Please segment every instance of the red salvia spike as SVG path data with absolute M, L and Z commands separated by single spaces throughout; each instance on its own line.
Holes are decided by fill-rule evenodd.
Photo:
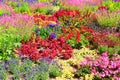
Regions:
M 80 42 L 80 31 L 77 30 L 76 33 L 76 41 L 79 42 Z

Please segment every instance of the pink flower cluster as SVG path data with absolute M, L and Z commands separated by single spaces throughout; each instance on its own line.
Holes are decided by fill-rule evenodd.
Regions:
M 13 11 L 12 7 L 7 5 L 8 4 L 2 3 L 0 3 L 0 9 L 5 12 L 12 13 Z
M 9 28 L 10 30 L 10 28 L 14 28 L 16 31 L 12 33 L 16 33 L 17 34 L 30 36 L 32 32 L 32 30 L 34 26 L 34 21 L 33 17 L 29 16 L 25 14 L 14 14 L 16 13 L 13 14 L 9 15 L 11 16 L 7 15 L 0 17 L 0 26 L 4 27 L 3 28 L 3 31 Z
M 16 13 L 13 14 L 9 15 L 11 16 L 7 15 L 0 17 L 0 23 L 1 21 L 0 26 L 9 27 L 13 27 L 17 28 L 18 27 L 22 27 L 29 26 L 30 27 L 34 25 L 34 19 L 31 17 L 25 14 L 14 14 Z
M 108 52 L 106 52 L 100 55 L 98 55 L 99 57 L 95 59 L 91 58 L 86 58 L 86 60 L 85 61 L 80 63 L 80 66 L 85 66 L 86 65 L 90 66 L 90 70 L 91 68 L 92 73 L 94 73 L 94 75 L 99 75 L 102 79 L 104 77 L 108 77 L 112 76 L 114 79 L 115 80 L 120 80 L 120 76 L 119 78 L 116 74 L 120 73 L 120 58 L 118 54 L 113 54 L 112 57 L 110 57 L 108 56 Z

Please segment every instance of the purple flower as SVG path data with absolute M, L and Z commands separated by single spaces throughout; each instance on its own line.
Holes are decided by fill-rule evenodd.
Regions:
M 51 63 L 53 61 L 49 58 L 46 57 L 42 59 L 41 62 L 46 62 Z
M 70 24 L 70 22 L 71 21 L 67 20 L 67 24 Z
M 52 39 L 56 38 L 56 33 L 51 33 L 50 35 L 50 39 Z
M 119 0 L 112 0 L 115 2 L 119 2 Z
M 0 2 L 3 2 L 3 0 L 0 0 Z
M 58 25 L 56 24 L 49 24 L 48 26 L 52 28 Z
M 36 34 L 39 34 L 40 30 L 40 28 L 38 28 L 35 30 Z

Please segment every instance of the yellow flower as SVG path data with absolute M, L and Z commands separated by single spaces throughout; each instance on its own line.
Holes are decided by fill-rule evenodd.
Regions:
M 61 8 L 59 6 L 52 6 L 53 11 L 57 11 Z
M 49 21 L 49 24 L 55 24 L 57 23 L 53 21 Z
M 85 80 L 93 80 L 94 76 L 93 74 L 89 74 L 85 75 Z

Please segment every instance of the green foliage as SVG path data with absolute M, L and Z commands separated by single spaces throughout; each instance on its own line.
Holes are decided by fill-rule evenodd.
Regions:
M 12 1 L 8 1 L 10 2 L 6 3 L 14 8 L 17 7 L 18 3 L 14 1 L 15 2 Z
M 51 9 L 51 8 L 47 6 L 48 7 L 43 7 L 35 9 L 35 12 L 38 13 L 43 13 L 48 14 L 50 9 Z
M 41 27 L 39 32 L 37 32 L 37 36 L 38 35 L 43 39 L 47 38 L 49 36 L 49 32 L 46 30 L 48 29 L 42 28 Z
M 28 3 L 25 2 L 23 3 L 18 7 L 15 7 L 15 11 L 22 13 L 26 12 L 29 13 L 30 13 L 30 8 Z
M 47 26 L 46 28 L 42 27 L 42 29 L 41 27 L 39 31 L 38 30 L 36 34 L 38 35 L 43 39 L 44 39 L 48 38 L 51 33 L 56 33 L 57 38 L 59 35 L 60 37 L 61 31 L 61 27 L 59 26 L 51 27 Z M 35 29 L 39 29 L 39 28 L 36 27 Z
M 116 53 L 118 53 L 120 56 L 120 46 L 114 46 Z
M 68 43 L 66 44 L 70 44 L 73 48 L 79 49 L 83 47 L 84 46 L 88 46 L 89 45 L 89 41 L 87 40 L 83 34 L 81 34 L 80 38 L 80 42 L 76 42 L 76 39 L 74 37 L 66 42 Z
M 52 65 L 49 73 L 51 77 L 57 77 L 61 75 L 62 74 L 60 68 L 55 65 Z
M 94 76 L 94 80 L 101 80 L 100 76 L 96 75 Z
M 38 2 L 49 2 L 49 0 L 38 0 Z
M 0 80 L 6 80 L 8 75 L 8 74 L 5 69 L 5 67 L 3 63 L 0 63 Z
M 81 34 L 81 37 L 80 42 L 82 46 L 86 46 L 89 45 L 89 41 L 85 38 L 85 36 Z
M 1 8 L 0 11 L 0 16 L 4 14 L 3 10 Z
M 9 66 L 8 67 L 11 72 L 12 72 L 13 76 L 13 77 L 15 80 L 19 80 L 21 77 L 20 68 L 19 61 L 17 60 L 11 60 Z
M 5 14 L 11 14 L 9 12 L 5 11 L 4 12 L 1 8 L 0 11 L 0 16 L 4 15 Z
M 9 16 L 10 12 L 9 11 L 5 11 L 2 9 L 0 9 L 0 16 L 5 15 L 3 14 L 8 14 Z
M 110 56 L 115 53 L 119 54 L 120 56 L 120 46 L 109 47 L 107 46 L 99 46 L 98 51 L 99 49 L 99 53 L 105 53 L 103 52 L 108 51 Z
M 37 66 L 39 68 L 39 71 L 34 75 L 36 79 L 37 78 L 37 80 L 47 80 L 49 78 L 49 65 L 48 62 L 45 61 L 41 61 L 40 64 Z M 35 75 L 36 75 L 36 76 Z
M 100 46 L 98 49 L 100 53 L 103 53 L 108 50 L 108 46 Z
M 120 9 L 120 2 L 115 2 L 112 0 L 107 0 L 109 1 L 105 1 L 101 4 L 104 6 L 108 6 L 109 10 L 111 11 L 115 11 Z
M 113 41 L 120 42 L 120 37 L 113 35 L 109 35 L 109 37 L 108 35 L 109 39 Z
M 97 75 L 95 75 L 93 80 L 113 80 L 111 76 L 110 78 L 110 76 L 106 78 L 107 77 L 103 78 L 102 78 Z
M 27 59 L 25 60 L 24 61 L 24 62 L 21 66 L 21 67 L 20 71 L 25 73 L 25 74 L 30 72 L 31 71 L 33 67 L 31 66 L 33 66 L 33 62 L 31 60 Z
M 73 38 L 69 40 L 68 39 L 67 44 L 69 44 L 73 47 L 75 47 L 75 46 L 77 43 L 75 38 Z
M 9 28 L 3 31 L 2 27 L 0 27 L 0 35 L 1 33 L 0 38 L 0 60 L 8 60 L 16 56 L 14 56 L 14 51 L 13 51 L 16 47 L 20 46 L 21 36 L 17 34 L 13 33 L 12 34 L 12 30 L 13 32 L 16 30 L 13 28 Z
M 81 77 L 82 76 L 83 77 L 87 74 L 91 74 L 91 72 L 90 67 L 86 65 L 87 66 L 80 67 L 76 73 L 75 72 L 76 76 L 77 77 Z
M 34 74 L 34 78 L 32 79 L 37 80 L 47 80 L 49 77 L 49 72 L 44 72 L 44 73 L 40 71 L 35 75 Z

